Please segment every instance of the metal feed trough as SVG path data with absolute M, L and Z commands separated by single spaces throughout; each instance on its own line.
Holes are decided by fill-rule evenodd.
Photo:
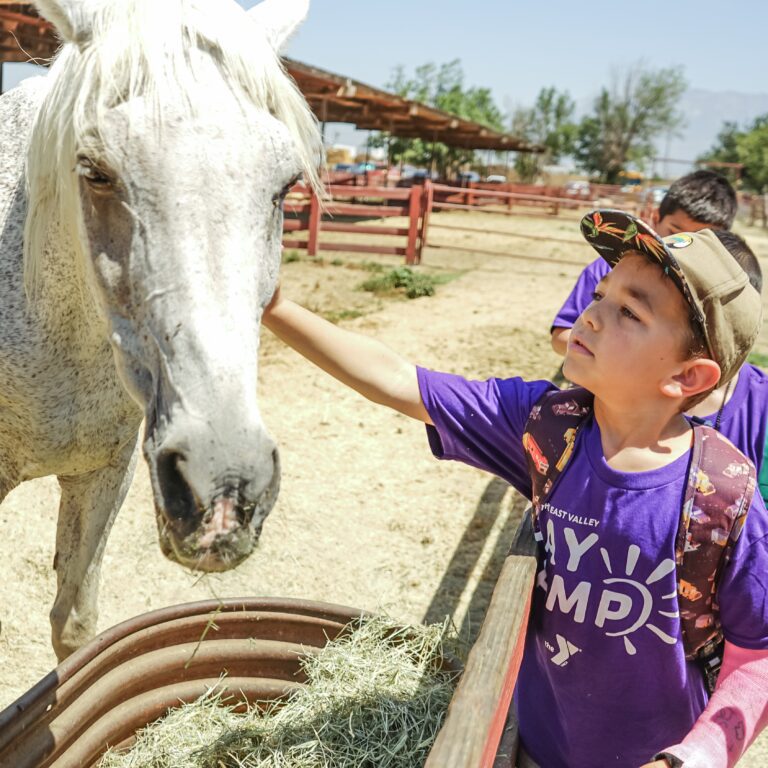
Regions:
M 127 746 L 139 729 L 163 715 L 169 707 L 194 700 L 222 681 L 225 691 L 246 701 L 271 700 L 284 696 L 302 684 L 300 657 L 324 646 L 364 612 L 350 608 L 301 600 L 255 598 L 202 601 L 149 612 L 108 630 L 67 659 L 0 714 L 0 766 L 18 768 L 89 768 L 96 765 L 108 746 Z M 519 665 L 536 562 L 530 557 L 513 555 L 507 558 L 479 637 L 472 650 L 443 727 L 426 763 L 429 768 L 489 768 L 493 765 Z

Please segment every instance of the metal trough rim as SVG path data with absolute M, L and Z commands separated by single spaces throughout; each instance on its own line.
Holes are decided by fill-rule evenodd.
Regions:
M 159 701 L 175 704 L 182 696 L 171 693 L 161 695 L 156 691 L 196 691 L 194 699 L 218 681 L 224 669 L 234 675 L 226 683 L 227 690 L 240 690 L 251 700 L 284 694 L 301 683 L 295 682 L 301 655 L 310 652 L 341 632 L 348 623 L 367 614 L 357 609 L 312 601 L 283 598 L 232 598 L 224 600 L 209 600 L 173 606 L 146 613 L 108 629 L 61 664 L 0 714 L 0 765 L 21 768 L 77 768 L 97 762 L 107 743 L 118 744 L 130 734 L 120 717 L 130 718 L 134 730 L 158 716 L 141 720 L 142 705 L 154 712 Z M 304 629 L 304 642 L 293 642 Z M 259 638 L 259 629 L 265 629 L 268 639 Z M 98 744 L 98 753 L 91 754 L 93 744 Z M 219 629 L 211 630 L 210 621 L 214 621 Z M 292 640 L 273 639 L 283 634 Z M 287 630 L 280 632 L 281 621 Z

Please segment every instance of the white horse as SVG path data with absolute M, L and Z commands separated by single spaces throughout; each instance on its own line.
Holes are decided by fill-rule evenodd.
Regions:
M 275 53 L 307 13 L 308 0 L 266 0 L 247 13 L 231 0 L 36 0 L 37 9 L 54 24 L 64 44 L 46 77 L 27 82 L 0 98 L 0 500 L 24 479 L 57 474 L 62 491 L 56 540 L 57 593 L 51 613 L 53 647 L 60 660 L 94 635 L 99 573 L 107 535 L 131 481 L 142 413 L 146 419 L 144 452 L 150 468 L 161 547 L 166 555 L 189 567 L 210 571 L 230 568 L 251 553 L 280 485 L 277 452 L 261 421 L 256 401 L 260 313 L 274 291 L 280 259 L 283 195 L 300 173 L 314 183 L 321 147 L 316 121 Z

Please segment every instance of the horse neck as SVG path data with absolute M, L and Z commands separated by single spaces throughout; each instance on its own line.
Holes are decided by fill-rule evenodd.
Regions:
M 50 237 L 44 251 L 44 257 L 33 299 L 37 314 L 46 327 L 59 333 L 65 333 L 84 346 L 101 345 L 108 335 L 107 324 L 99 311 L 84 279 L 84 267 L 77 264 L 78 256 L 64 227 L 58 222 L 51 222 Z

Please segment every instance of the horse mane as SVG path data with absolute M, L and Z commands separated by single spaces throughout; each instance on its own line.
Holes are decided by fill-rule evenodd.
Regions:
M 49 77 L 53 80 L 33 123 L 27 155 L 27 193 L 29 205 L 24 236 L 24 283 L 29 298 L 36 295 L 43 269 L 43 256 L 53 223 L 58 221 L 64 235 L 78 252 L 77 269 L 85 270 L 84 238 L 78 181 L 74 168 L 76 153 L 86 146 L 109 152 L 102 138 L 103 117 L 109 109 L 138 96 L 153 107 L 159 126 L 167 96 L 183 94 L 190 109 L 196 85 L 195 57 L 188 55 L 195 47 L 210 55 L 234 93 L 243 103 L 266 109 L 287 127 L 294 138 L 307 182 L 319 190 L 318 166 L 323 152 L 317 122 L 293 80 L 289 77 L 262 30 L 232 0 L 115 0 L 100 4 L 87 40 L 64 44 L 53 63 Z

